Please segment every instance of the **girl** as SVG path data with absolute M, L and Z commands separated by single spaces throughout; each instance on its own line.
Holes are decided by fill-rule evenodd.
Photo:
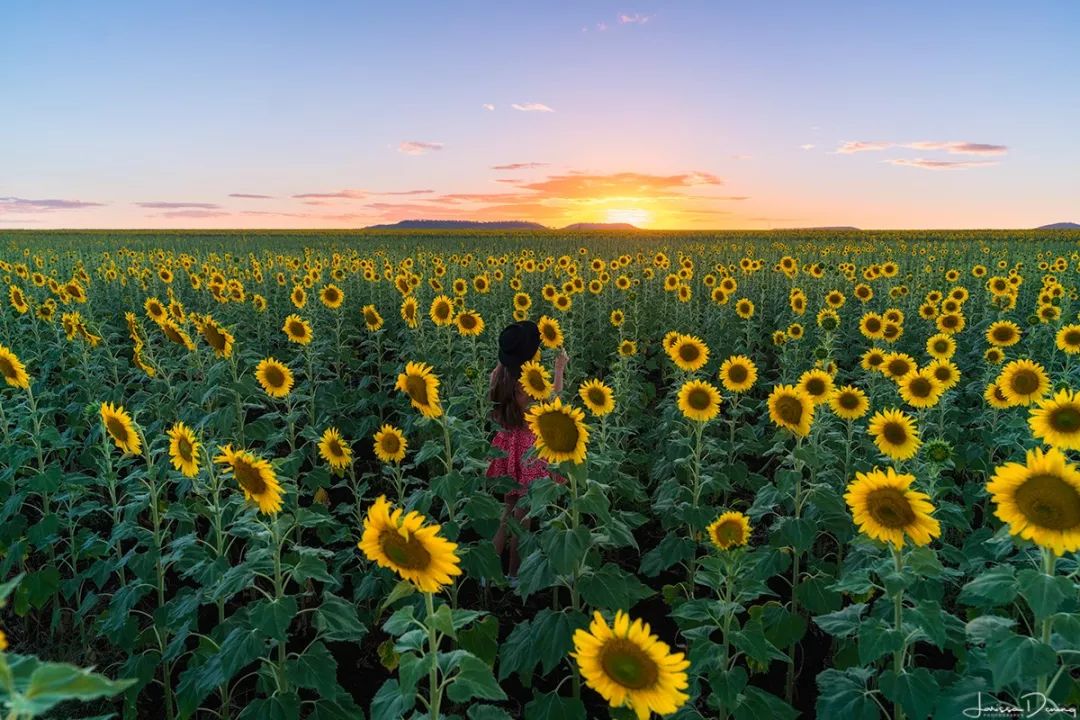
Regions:
M 507 543 L 508 523 L 511 513 L 527 531 L 531 522 L 524 517 L 524 510 L 517 508 L 518 499 L 524 495 L 530 483 L 539 478 L 550 475 L 547 463 L 528 454 L 535 441 L 535 437 L 524 420 L 531 400 L 519 382 L 521 366 L 535 357 L 540 345 L 540 334 L 537 325 L 529 320 L 509 325 L 499 335 L 499 362 L 491 375 L 489 396 L 493 404 L 492 418 L 500 426 L 492 445 L 504 452 L 506 456 L 491 460 L 486 477 L 509 476 L 517 482 L 517 487 L 505 495 L 505 506 L 498 531 L 493 540 L 495 550 L 501 556 Z M 554 362 L 554 391 L 556 395 L 562 391 L 565 368 L 568 362 L 568 355 L 561 349 Z M 517 535 L 511 535 L 509 539 L 509 576 L 517 576 L 519 564 Z

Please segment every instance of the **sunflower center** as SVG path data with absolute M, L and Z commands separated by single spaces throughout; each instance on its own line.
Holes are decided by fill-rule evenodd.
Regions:
M 552 411 L 541 414 L 537 420 L 541 436 L 545 445 L 555 452 L 569 453 L 573 451 L 577 446 L 580 435 L 578 428 L 573 418 L 566 414 L 561 412 Z
M 1033 475 L 1022 483 L 1015 491 L 1016 504 L 1030 523 L 1055 530 L 1075 530 L 1080 528 L 1080 491 L 1058 476 L 1050 474 Z
M 896 376 L 901 376 L 910 371 L 910 366 L 906 361 L 900 360 L 894 360 L 888 364 L 888 369 L 890 373 Z
M 400 448 L 400 442 L 397 436 L 388 434 L 383 437 L 381 441 L 381 445 L 384 452 L 389 455 L 396 454 Z
M 527 375 L 527 383 L 533 390 L 542 391 L 546 389 L 546 385 L 543 376 L 537 371 L 530 371 Z
M 726 521 L 717 526 L 714 530 L 714 536 L 717 544 L 724 546 L 729 546 L 740 541 L 742 536 L 742 528 L 738 523 L 730 521 Z
M 900 446 L 906 443 L 908 439 L 908 433 L 906 427 L 902 424 L 898 422 L 889 422 L 884 425 L 882 429 L 882 436 L 892 445 Z
M 109 432 L 117 442 L 124 443 L 128 443 L 129 439 L 129 432 L 122 420 L 116 417 L 109 417 L 106 422 L 106 426 Z
M 327 447 L 330 455 L 337 457 L 344 455 L 341 444 L 335 439 L 328 440 Z
M 233 460 L 233 472 L 234 476 L 240 485 L 252 496 L 258 496 L 266 492 L 267 488 L 266 484 L 258 468 L 240 457 Z
M 296 337 L 302 337 L 306 336 L 306 331 L 302 323 L 296 321 L 292 321 L 289 326 L 290 334 Z
M 191 462 L 193 459 L 193 448 L 191 443 L 186 437 L 179 437 L 177 444 L 177 453 L 184 462 Z
M 993 332 L 993 337 L 999 342 L 1007 342 L 1012 339 L 1013 335 L 1012 329 L 1006 326 L 1007 327 L 997 327 Z
M 908 384 L 908 390 L 914 397 L 923 398 L 929 398 L 933 392 L 934 386 L 929 380 L 923 377 L 917 377 Z
M 606 402 L 606 396 L 604 392 L 598 388 L 590 388 L 587 394 L 591 404 L 598 406 L 603 406 Z
M 825 393 L 826 387 L 824 380 L 818 377 L 814 377 L 807 380 L 805 388 L 808 393 L 815 397 L 823 395 Z
M 881 329 L 882 325 L 881 321 L 876 318 L 868 318 L 865 322 L 865 326 L 868 331 L 872 333 L 876 333 Z
M 273 365 L 268 365 L 264 371 L 264 378 L 271 387 L 278 388 L 284 386 L 285 382 L 284 374 L 280 368 Z
M 887 339 L 891 339 L 897 337 L 900 332 L 900 328 L 896 325 L 890 324 L 885 326 L 883 333 Z
M 471 315 L 467 314 L 461 315 L 460 321 L 463 328 L 471 330 L 471 329 L 475 328 L 476 324 L 475 318 Z
M 789 396 L 783 396 L 778 399 L 776 403 L 776 410 L 779 417 L 786 423 L 792 425 L 796 425 L 800 423 L 802 419 L 804 410 L 802 402 L 797 398 Z
M 422 541 L 417 540 L 415 534 L 409 534 L 408 538 L 404 537 L 394 529 L 390 528 L 383 531 L 380 541 L 383 551 L 390 560 L 400 567 L 408 569 L 425 569 L 431 564 L 431 556 Z
M 1080 428 L 1080 408 L 1075 405 L 1066 405 L 1055 408 L 1049 415 L 1048 420 L 1050 425 L 1055 431 L 1065 433 L 1076 433 Z
M 889 528 L 900 528 L 910 525 L 916 518 L 915 514 L 904 493 L 896 488 L 889 487 L 877 489 L 869 493 L 866 500 L 868 511 L 877 523 Z
M 950 328 L 956 327 L 958 323 L 958 318 L 954 315 L 947 315 L 942 318 L 942 322 L 943 326 Z
M 853 393 L 842 393 L 838 399 L 838 404 L 843 408 L 847 410 L 856 410 L 859 406 L 859 397 Z
M 654 660 L 648 656 L 644 650 L 635 643 L 627 639 L 617 638 L 606 642 L 601 652 L 600 662 L 607 676 L 616 683 L 630 689 L 640 690 L 654 686 L 659 678 L 659 668 Z
M 689 344 L 684 344 L 678 348 L 678 354 L 681 360 L 685 362 L 695 362 L 700 356 L 700 351 L 695 345 Z
M 423 378 L 415 375 L 411 375 L 406 380 L 406 391 L 412 400 L 422 405 L 427 405 L 429 401 L 428 394 L 427 384 Z
M 0 374 L 3 374 L 7 378 L 13 379 L 16 377 L 16 373 L 14 365 L 8 358 L 0 356 Z
M 1065 344 L 1072 346 L 1080 345 L 1080 331 L 1068 331 L 1064 336 Z
M 446 318 L 449 314 L 450 310 L 449 305 L 443 303 L 436 306 L 436 315 L 441 319 Z
M 1029 395 L 1037 392 L 1041 384 L 1039 377 L 1034 371 L 1023 369 L 1016 372 L 1013 376 L 1010 383 L 1012 389 L 1019 394 L 1024 395 Z
M 746 381 L 748 377 L 748 370 L 745 366 L 738 364 L 732 364 L 728 370 L 728 377 L 731 382 L 736 383 L 742 383 Z
M 687 394 L 687 404 L 695 410 L 700 411 L 708 409 L 712 403 L 712 397 L 709 392 L 701 388 L 694 388 Z

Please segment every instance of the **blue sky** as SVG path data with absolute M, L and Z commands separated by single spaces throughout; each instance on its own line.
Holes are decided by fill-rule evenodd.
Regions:
M 432 3 L 286 2 L 85 3 L 9 0 L 0 27 L 0 227 L 353 227 L 413 217 L 532 219 L 553 225 L 579 221 L 629 220 L 650 227 L 791 227 L 846 223 L 863 227 L 1021 227 L 1080 218 L 1080 2 L 857 3 L 853 2 Z

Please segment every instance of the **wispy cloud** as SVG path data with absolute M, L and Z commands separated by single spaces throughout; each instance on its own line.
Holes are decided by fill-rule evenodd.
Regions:
M 230 216 L 232 213 L 223 210 L 201 209 L 175 209 L 153 215 L 157 217 L 176 218 L 198 219 Z
M 950 154 L 991 155 L 1001 155 L 1007 153 L 1009 147 L 1002 145 L 956 141 L 918 141 L 903 145 L 908 148 L 923 150 L 943 150 Z
M 444 145 L 439 142 L 411 141 L 403 141 L 398 146 L 398 151 L 404 154 L 412 156 L 417 156 L 426 154 L 432 151 L 439 151 L 443 149 Z
M 516 110 L 524 112 L 544 112 L 549 113 L 554 111 L 552 108 L 542 103 L 531 102 L 527 103 L 514 103 L 510 106 Z
M 655 16 L 636 13 L 630 14 L 620 14 L 618 17 L 619 24 L 635 24 L 642 25 L 647 23 Z
M 847 141 L 840 146 L 835 152 L 839 154 L 851 154 L 870 151 L 880 151 L 893 147 L 895 143 L 888 141 Z
M 484 103 L 481 107 L 486 110 L 489 111 L 493 111 L 496 109 L 494 104 L 490 103 Z
M 69 210 L 103 206 L 103 203 L 81 201 L 77 200 L 57 199 L 29 199 L 14 197 L 0 197 L 0 214 L 31 213 L 39 213 L 60 210 Z
M 906 167 L 912 167 L 930 170 L 948 170 L 997 165 L 998 161 L 955 161 L 935 160 L 919 158 L 915 159 L 900 158 L 883 161 L 889 164 Z
M 135 205 L 145 209 L 159 209 L 166 210 L 189 209 L 211 210 L 220 209 L 219 205 L 214 203 L 184 202 L 154 201 L 156 202 L 136 202 Z
M 491 170 L 504 171 L 508 171 L 524 169 L 532 169 L 546 166 L 550 163 L 540 162 L 521 162 L 519 163 L 513 163 L 491 166 Z
M 817 146 L 813 144 L 804 144 L 799 146 L 801 150 L 808 151 L 813 149 Z
M 365 199 L 368 194 L 365 190 L 345 189 L 340 191 L 329 193 L 308 193 L 296 194 L 291 197 L 298 199 L 312 199 L 316 200 L 327 199 L 341 199 L 358 200 Z
M 265 195 L 261 194 L 241 193 L 230 193 L 228 197 L 244 199 L 273 199 L 273 196 Z

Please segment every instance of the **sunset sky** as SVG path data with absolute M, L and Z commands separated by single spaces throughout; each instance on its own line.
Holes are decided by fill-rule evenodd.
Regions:
M 178 2 L 5 0 L 0 17 L 0 228 L 359 227 L 409 218 L 531 220 L 557 227 L 574 222 L 632 222 L 646 228 L 773 228 L 844 225 L 872 228 L 1028 227 L 1080 218 L 1080 2 L 746 2 L 673 0 L 630 2 L 322 2 Z

